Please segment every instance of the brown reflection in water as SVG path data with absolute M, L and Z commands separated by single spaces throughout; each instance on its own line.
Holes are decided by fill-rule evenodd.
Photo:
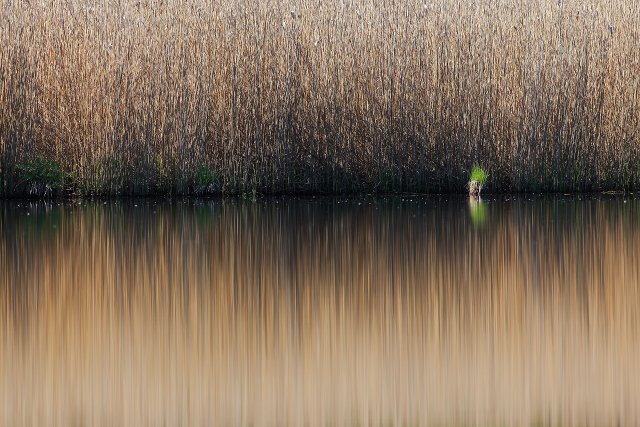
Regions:
M 466 200 L 272 200 L 256 203 L 217 201 L 204 204 L 139 202 L 55 206 L 0 204 L 0 426 L 72 426 L 345 425 L 638 425 L 640 415 L 640 201 L 596 200 L 487 201 L 483 228 L 474 227 Z

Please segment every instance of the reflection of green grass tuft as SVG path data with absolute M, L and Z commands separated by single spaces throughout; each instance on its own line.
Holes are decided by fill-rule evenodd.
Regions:
M 488 175 L 485 170 L 478 166 L 479 165 L 475 165 L 472 169 L 470 177 L 470 181 L 475 181 L 483 185 L 487 182 Z
M 204 226 L 215 223 L 219 216 L 220 212 L 216 205 L 210 204 L 200 204 L 196 205 L 194 211 L 196 220 L 200 226 Z
M 475 228 L 479 228 L 483 227 L 486 223 L 488 218 L 488 209 L 486 205 L 480 201 L 470 201 L 470 214 L 472 223 Z
M 58 206 L 53 206 L 49 204 L 41 204 L 44 202 L 40 202 L 34 209 L 30 209 L 30 215 L 19 215 L 15 222 L 20 226 L 29 237 L 38 239 L 51 238 L 57 235 L 62 226 L 63 214 L 64 209 Z

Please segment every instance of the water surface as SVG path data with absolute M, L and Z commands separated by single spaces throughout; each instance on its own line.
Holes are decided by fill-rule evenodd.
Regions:
M 269 198 L 255 202 L 238 200 L 172 201 L 143 200 L 48 203 L 0 202 L 0 426 L 226 426 L 487 425 L 640 425 L 640 198 L 616 196 L 488 198 L 478 205 L 460 197 L 404 197 L 376 198 Z

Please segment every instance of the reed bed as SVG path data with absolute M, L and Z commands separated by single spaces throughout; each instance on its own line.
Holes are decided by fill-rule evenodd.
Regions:
M 640 3 L 620 0 L 349 1 L 145 0 L 0 0 L 0 169 L 2 194 L 74 192 L 84 194 L 128 194 L 234 192 L 464 191 L 471 165 L 479 163 L 490 173 L 489 191 L 582 191 L 640 187 Z

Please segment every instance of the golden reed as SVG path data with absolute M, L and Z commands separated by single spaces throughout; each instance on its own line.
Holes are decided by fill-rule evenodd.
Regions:
M 67 190 L 87 194 L 220 191 L 437 191 L 464 191 L 470 166 L 478 161 L 490 174 L 492 190 L 586 190 L 631 188 L 640 185 L 640 2 L 623 0 L 336 1 L 156 0 L 0 0 L 0 189 L 6 195 L 27 191 L 22 165 L 32 159 L 45 159 L 59 165 Z

